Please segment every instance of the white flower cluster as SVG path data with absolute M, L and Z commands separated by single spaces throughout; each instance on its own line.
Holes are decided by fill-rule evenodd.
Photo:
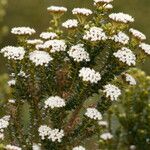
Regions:
M 92 14 L 93 13 L 90 9 L 82 8 L 74 8 L 72 11 L 73 14 L 75 15 L 79 15 L 88 16 Z
M 117 87 L 111 84 L 108 84 L 104 86 L 104 91 L 103 91 L 106 95 L 107 99 L 109 97 L 111 101 L 114 101 L 118 99 L 118 98 L 121 94 L 121 90 Z
M 79 62 L 84 61 L 88 61 L 86 62 L 90 61 L 89 53 L 85 51 L 86 50 L 82 47 L 85 45 L 81 44 L 77 44 L 77 45 L 72 46 L 68 52 L 69 56 L 73 58 L 75 62 L 76 61 Z
M 108 123 L 105 121 L 99 121 L 98 124 L 103 127 L 108 127 Z
M 24 58 L 25 52 L 24 48 L 22 47 L 7 46 L 1 49 L 1 53 L 2 53 L 5 55 L 3 56 L 9 59 L 18 60 L 22 60 Z
M 125 77 L 127 82 L 131 85 L 136 85 L 136 80 L 129 74 L 125 73 Z
M 41 38 L 47 40 L 49 39 L 52 40 L 56 38 L 57 38 L 58 35 L 56 33 L 52 32 L 42 32 L 40 35 Z
M 43 140 L 47 138 L 53 141 L 54 143 L 56 141 L 61 142 L 61 141 L 64 136 L 64 131 L 62 130 L 56 129 L 52 129 L 49 127 L 45 125 L 41 125 L 43 126 L 40 126 L 38 130 L 39 134 L 39 135 L 41 138 Z
M 51 40 L 47 41 L 44 43 L 45 47 L 50 48 L 51 48 L 50 52 L 53 53 L 61 51 L 65 51 L 67 47 L 67 45 L 66 45 L 64 40 L 58 40 L 54 39 L 56 40 Z
M 31 40 L 27 40 L 27 44 L 33 45 L 42 44 L 44 42 L 42 40 L 38 39 L 35 39 Z
M 9 99 L 8 102 L 13 104 L 17 101 L 15 99 Z
M 28 75 L 22 70 L 20 70 L 20 72 L 18 74 L 19 77 L 23 77 L 26 78 L 30 75 Z
M 37 32 L 33 29 L 29 27 L 15 27 L 13 28 L 12 28 L 11 32 L 12 34 L 21 35 L 31 35 Z
M 75 19 L 70 19 L 68 20 L 63 23 L 62 24 L 63 27 L 68 29 L 72 28 L 70 29 L 78 27 L 78 21 Z
M 42 66 L 45 65 L 43 66 L 48 66 L 49 62 L 53 60 L 53 58 L 49 55 L 50 54 L 44 51 L 40 51 L 36 50 L 34 51 L 29 54 L 29 58 L 35 65 L 36 66 L 40 66 L 38 65 Z
M 113 5 L 109 4 L 105 5 L 102 6 L 106 9 L 112 9 L 113 7 Z
M 120 43 L 124 45 L 128 44 L 129 40 L 129 37 L 124 33 L 120 31 L 118 34 L 111 37 L 109 38 L 115 41 L 116 42 Z
M 125 63 L 130 66 L 133 65 L 137 64 L 136 63 L 136 57 L 131 50 L 125 47 L 123 47 L 123 48 L 114 53 L 113 55 L 117 58 L 122 62 Z
M 94 0 L 94 5 L 96 5 L 100 3 L 104 4 L 113 2 L 113 0 Z
M 86 33 L 83 37 L 84 40 L 89 40 L 93 42 L 99 41 L 103 40 L 104 42 L 107 38 L 107 37 L 105 33 L 102 28 L 98 27 L 91 27 L 89 31 L 86 31 Z
M 77 146 L 72 149 L 73 150 L 87 150 L 82 146 Z
M 83 68 L 79 70 L 79 77 L 82 77 L 83 79 L 83 81 L 88 81 L 92 83 L 99 83 L 97 82 L 101 80 L 101 76 L 99 72 L 97 72 L 93 69 L 87 68 L 88 67 L 83 67 Z
M 131 28 L 129 31 L 132 35 L 140 40 L 146 40 L 146 36 L 142 33 L 139 31 L 135 29 Z
M 2 139 L 3 141 L 4 137 L 4 129 L 6 129 L 9 125 L 10 116 L 4 116 L 4 117 L 0 119 L 0 139 Z
M 32 150 L 41 150 L 41 144 L 33 143 L 32 148 Z
M 21 150 L 23 149 L 17 146 L 11 145 L 6 145 L 5 149 L 8 150 Z
M 109 18 L 117 22 L 127 23 L 134 22 L 134 18 L 131 16 L 127 14 L 121 13 L 113 13 L 109 15 Z
M 86 116 L 92 119 L 97 120 L 101 120 L 102 118 L 102 114 L 95 108 L 87 108 L 87 110 L 85 114 Z
M 50 12 L 66 12 L 67 10 L 67 8 L 60 6 L 51 6 L 46 9 Z
M 108 132 L 109 133 L 105 133 L 101 134 L 100 138 L 104 140 L 109 140 L 113 138 L 113 135 L 112 134 Z
M 51 109 L 56 108 L 64 107 L 66 104 L 65 105 L 65 100 L 58 96 L 52 96 L 48 98 L 45 102 L 45 108 L 46 108 L 50 107 Z
M 150 55 L 150 45 L 148 44 L 142 43 L 138 46 L 147 54 Z
M 10 87 L 15 85 L 16 84 L 16 80 L 14 79 L 9 80 L 7 83 L 8 83 L 8 87 L 9 85 Z

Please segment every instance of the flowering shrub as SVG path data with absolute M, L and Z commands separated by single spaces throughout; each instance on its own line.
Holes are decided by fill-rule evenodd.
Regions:
M 65 150 L 69 149 L 78 150 L 86 150 L 85 141 L 94 137 L 99 141 L 99 134 L 102 129 L 99 125 L 103 118 L 103 114 L 106 112 L 113 102 L 117 100 L 121 94 L 122 86 L 111 84 L 109 82 L 125 73 L 125 71 L 143 61 L 144 55 L 149 55 L 150 45 L 143 43 L 145 36 L 140 32 L 134 29 L 130 28 L 131 23 L 134 22 L 134 18 L 127 14 L 121 13 L 111 13 L 112 5 L 110 4 L 113 0 L 94 0 L 94 10 L 83 8 L 74 8 L 71 13 L 78 19 L 69 19 L 63 23 L 59 20 L 67 10 L 65 7 L 53 6 L 47 8 L 48 12 L 52 17 L 49 28 L 41 34 L 38 39 L 31 39 L 31 36 L 37 31 L 28 27 L 15 27 L 10 32 L 18 37 L 18 47 L 8 46 L 1 49 L 1 53 L 7 58 L 7 63 L 10 74 L 10 78 L 9 85 L 12 89 L 12 96 L 7 105 L 7 116 L 10 116 L 8 120 L 9 124 L 5 137 L 3 133 L 2 139 L 6 149 L 37 149 Z M 99 100 L 89 103 L 89 98 L 95 93 L 100 93 Z M 113 138 L 108 132 L 100 137 L 104 139 Z M 127 82 L 133 83 L 132 79 L 130 75 L 127 76 Z

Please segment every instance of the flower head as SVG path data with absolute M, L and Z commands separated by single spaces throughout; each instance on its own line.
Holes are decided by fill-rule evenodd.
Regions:
M 147 54 L 150 55 L 150 45 L 148 44 L 142 43 L 138 46 Z
M 42 66 L 45 65 L 43 66 L 47 66 L 52 59 L 53 61 L 53 58 L 49 55 L 50 54 L 44 51 L 40 51 L 36 50 L 32 52 L 29 54 L 29 58 L 36 66 L 40 66 L 38 65 Z
M 142 33 L 139 31 L 135 29 L 131 28 L 129 31 L 132 35 L 140 40 L 146 40 L 146 36 Z
M 70 19 L 66 21 L 67 22 L 62 23 L 62 25 L 64 28 L 71 29 L 78 27 L 78 21 L 75 19 Z
M 110 133 L 105 133 L 101 134 L 100 138 L 104 140 L 109 140 L 113 138 L 113 135 Z
M 100 40 L 104 41 L 108 38 L 107 37 L 105 33 L 102 28 L 98 27 L 91 27 L 89 31 L 86 31 L 85 35 L 83 37 L 84 40 L 88 40 L 92 42 L 93 42 L 102 41 Z
M 32 40 L 27 40 L 27 43 L 31 45 L 43 44 L 42 43 L 44 42 L 42 40 L 38 39 L 34 39 Z
M 0 52 L 4 54 L 4 58 L 5 57 L 9 59 L 16 60 L 22 60 L 24 58 L 25 52 L 24 48 L 22 47 L 7 46 L 3 48 L 2 48 Z
M 10 87 L 15 85 L 16 84 L 16 80 L 14 79 L 12 79 L 8 81 L 8 86 L 10 86 Z
M 65 102 L 66 101 L 58 96 L 52 96 L 48 98 L 45 102 L 45 108 L 46 108 L 50 107 L 51 109 L 63 107 L 66 105 Z
M 132 66 L 130 65 L 135 65 L 136 63 L 136 57 L 131 50 L 125 47 L 123 47 L 123 48 L 119 50 L 113 54 L 115 57 L 119 59 L 119 61 L 120 61 L 127 64 L 127 65 Z
M 107 99 L 109 97 L 111 101 L 114 101 L 118 99 L 118 98 L 121 94 L 121 90 L 117 87 L 113 85 L 109 84 L 108 84 L 104 86 L 104 91 L 103 91 L 106 95 Z
M 40 35 L 41 38 L 45 40 L 49 40 L 48 39 L 52 40 L 56 38 L 57 38 L 58 35 L 56 33 L 52 32 L 42 32 Z
M 87 150 L 82 146 L 77 146 L 72 149 L 73 150 Z
M 94 0 L 94 5 L 95 5 L 108 4 L 114 1 L 112 0 Z
M 131 16 L 127 14 L 121 13 L 113 13 L 109 15 L 109 18 L 117 22 L 126 23 L 134 22 L 134 18 Z
M 79 15 L 88 16 L 92 14 L 92 11 L 90 9 L 82 8 L 74 8 L 72 11 L 73 14 L 75 15 Z
M 127 82 L 131 85 L 136 85 L 136 80 L 129 74 L 125 73 L 125 78 Z
M 47 8 L 48 12 L 57 13 L 63 13 L 67 11 L 67 8 L 60 6 L 51 6 Z
M 46 125 L 41 125 L 38 130 L 39 134 L 39 135 L 43 141 L 46 137 L 48 137 L 49 134 L 51 130 L 51 128 L 50 128 Z
M 15 27 L 13 28 L 12 28 L 11 32 L 12 34 L 21 35 L 31 35 L 37 32 L 32 28 L 28 27 Z
M 75 62 L 76 61 L 78 62 L 85 61 L 90 61 L 89 55 L 88 51 L 87 53 L 83 47 L 85 45 L 81 44 L 77 44 L 77 45 L 72 46 L 68 52 L 69 56 L 73 58 Z
M 88 68 L 84 67 L 83 68 L 79 70 L 79 77 L 82 77 L 83 81 L 89 82 L 88 81 L 92 83 L 96 83 L 101 80 L 101 74 L 100 76 L 99 72 L 97 72 L 93 69 Z
M 5 149 L 8 150 L 21 150 L 23 149 L 17 146 L 11 145 L 6 145 Z
M 102 118 L 102 116 L 100 112 L 95 108 L 87 108 L 87 110 L 85 114 L 86 116 L 92 119 L 97 120 L 101 120 Z

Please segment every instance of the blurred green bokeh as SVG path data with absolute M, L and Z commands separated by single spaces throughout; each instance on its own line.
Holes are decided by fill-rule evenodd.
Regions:
M 15 26 L 29 26 L 35 28 L 38 32 L 39 33 L 46 29 L 48 25 L 50 18 L 46 10 L 47 7 L 51 5 L 61 5 L 67 7 L 69 10 L 67 14 L 65 15 L 63 19 L 71 18 L 71 9 L 75 7 L 86 7 L 90 8 L 92 6 L 93 0 L 9 0 L 7 10 L 6 9 L 7 14 L 4 19 L 4 24 L 11 28 Z M 134 27 L 146 34 L 148 40 L 146 41 L 150 43 L 150 0 L 114 0 L 114 4 L 113 2 L 115 12 L 120 12 L 120 11 L 131 14 L 131 15 L 135 17 L 135 20 Z M 0 48 L 7 45 L 16 45 L 16 40 L 14 36 L 10 34 L 9 34 L 3 38 Z M 3 57 L 0 57 L 0 64 L 1 70 L 0 68 L 0 73 L 6 72 L 6 68 Z M 150 69 L 149 71 L 148 67 L 150 64 L 147 59 L 147 62 L 141 66 L 149 75 L 150 73 Z

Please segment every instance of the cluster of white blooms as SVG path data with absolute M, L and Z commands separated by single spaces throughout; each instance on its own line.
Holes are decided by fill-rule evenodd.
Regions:
M 141 40 L 146 40 L 146 36 L 142 33 L 139 31 L 135 29 L 131 28 L 129 31 L 133 36 Z
M 32 40 L 27 40 L 27 43 L 31 45 L 43 44 L 42 43 L 44 42 L 42 40 L 38 39 L 34 39 Z
M 4 117 L 0 119 L 0 139 L 4 139 L 4 134 L 3 131 L 4 133 L 4 129 L 6 129 L 9 125 L 10 116 L 4 116 Z
M 15 99 L 9 99 L 8 102 L 13 104 L 17 101 Z
M 32 148 L 32 150 L 41 150 L 41 144 L 39 144 L 33 143 Z
M 31 35 L 37 32 L 33 29 L 29 27 L 15 27 L 13 28 L 12 28 L 11 32 L 12 34 L 21 35 Z
M 44 66 L 42 65 L 47 66 L 51 60 L 53 60 L 53 58 L 49 55 L 50 54 L 44 51 L 40 51 L 36 50 L 32 52 L 29 54 L 29 59 L 34 63 L 35 63 L 36 66 L 40 66 L 38 65 Z
M 107 37 L 105 33 L 102 28 L 98 27 L 91 27 L 89 31 L 86 31 L 86 33 L 83 37 L 83 39 L 92 41 L 93 42 L 104 40 L 104 42 L 107 38 Z
M 14 86 L 16 84 L 16 80 L 14 79 L 12 79 L 7 82 L 8 84 L 8 86 Z
M 95 108 L 87 108 L 87 110 L 85 114 L 86 116 L 92 119 L 97 120 L 101 120 L 102 118 L 102 114 Z
M 73 150 L 87 150 L 82 146 L 77 146 L 72 149 Z
M 136 150 L 136 146 L 134 145 L 132 145 L 128 148 L 131 150 Z
M 138 46 L 147 54 L 150 55 L 150 45 L 148 44 L 142 43 Z
M 6 145 L 5 149 L 8 150 L 21 150 L 23 149 L 17 146 L 11 145 Z
M 124 33 L 120 31 L 118 34 L 111 37 L 109 38 L 115 41 L 116 42 L 123 44 L 123 45 L 128 44 L 129 41 L 129 37 Z
M 70 28 L 74 28 L 78 27 L 78 21 L 75 19 L 70 19 L 66 21 L 67 22 L 62 23 L 62 26 L 65 28 L 69 29 Z
M 73 14 L 76 15 L 81 15 L 88 16 L 92 14 L 92 11 L 90 9 L 82 8 L 74 8 L 72 11 Z
M 125 73 L 125 77 L 127 82 L 131 85 L 136 85 L 136 80 L 129 74 Z
M 65 105 L 65 100 L 58 96 L 52 96 L 48 98 L 45 102 L 45 108 L 46 108 L 50 107 L 51 109 L 56 108 L 64 107 L 66 104 Z
M 108 126 L 108 123 L 105 121 L 100 121 L 97 123 L 101 126 L 106 127 Z
M 83 68 L 79 70 L 79 77 L 82 77 L 83 79 L 83 81 L 88 81 L 92 83 L 96 83 L 101 80 L 101 76 L 99 72 L 97 72 L 93 69 L 87 68 L 88 67 L 83 67 Z
M 94 5 L 96 5 L 100 3 L 100 4 L 103 3 L 101 4 L 110 3 L 114 0 L 94 0 Z
M 20 72 L 19 71 L 18 76 L 27 78 L 29 75 L 25 75 L 27 74 L 23 71 L 21 69 Z
M 123 47 L 123 48 L 114 53 L 113 55 L 117 58 L 122 62 L 125 63 L 130 66 L 133 65 L 137 64 L 136 63 L 136 57 L 131 50 L 125 47 Z
M 85 60 L 86 61 L 90 61 L 89 53 L 85 51 L 86 50 L 82 47 L 85 45 L 81 44 L 77 44 L 77 45 L 72 46 L 68 52 L 69 56 L 73 58 L 74 60 L 75 61 L 80 62 Z
M 113 7 L 113 5 L 109 4 L 105 5 L 102 6 L 106 9 L 112 9 Z
M 101 134 L 100 138 L 104 140 L 109 140 L 113 138 L 113 135 L 110 133 L 105 133 Z
M 134 18 L 131 16 L 127 14 L 121 13 L 113 13 L 109 15 L 109 18 L 117 22 L 121 22 L 125 23 L 134 22 Z
M 45 47 L 49 48 L 47 47 L 51 48 L 50 52 L 53 53 L 61 51 L 65 51 L 67 47 L 67 46 L 64 40 L 50 40 L 48 41 L 47 41 L 44 43 Z
M 52 40 L 56 38 L 57 38 L 58 35 L 56 33 L 52 32 L 42 32 L 40 35 L 41 38 L 47 40 L 49 39 Z
M 112 101 L 119 99 L 118 98 L 121 94 L 121 90 L 117 87 L 111 84 L 108 84 L 104 86 L 104 91 L 103 91 L 106 95 L 107 99 L 109 97 L 111 100 Z
M 43 141 L 46 137 L 47 138 L 53 141 L 54 143 L 56 141 L 61 142 L 62 139 L 64 135 L 64 131 L 62 130 L 56 129 L 52 129 L 49 127 L 45 125 L 41 125 L 43 126 L 40 126 L 38 130 L 39 134 L 39 135 Z
M 50 12 L 66 12 L 67 10 L 67 8 L 66 7 L 58 6 L 51 6 L 46 9 Z
M 2 53 L 5 55 L 3 56 L 9 59 L 18 60 L 22 60 L 24 58 L 25 52 L 24 48 L 22 47 L 7 46 L 1 49 L 1 53 Z

